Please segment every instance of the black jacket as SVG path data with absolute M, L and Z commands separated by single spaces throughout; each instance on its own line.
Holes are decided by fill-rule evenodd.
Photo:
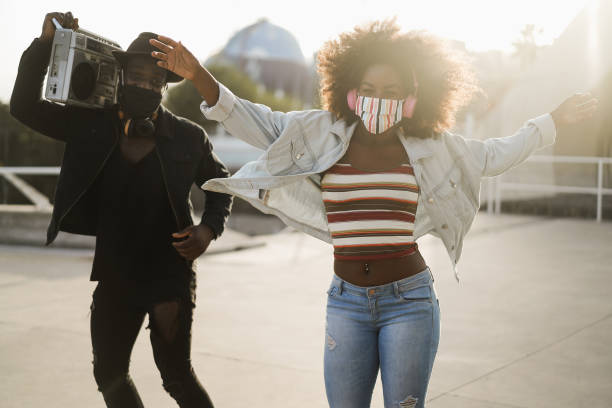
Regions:
M 97 213 L 91 187 L 103 168 L 114 147 L 119 142 L 120 124 L 116 109 L 90 109 L 60 105 L 41 99 L 42 87 L 51 51 L 50 46 L 35 39 L 22 56 L 10 103 L 10 113 L 26 125 L 43 134 L 66 143 L 62 166 L 56 189 L 54 208 L 47 234 L 47 245 L 51 243 L 60 231 L 86 235 L 96 235 Z M 204 130 L 199 126 L 183 118 L 178 117 L 161 107 L 156 123 L 156 150 L 161 163 L 166 187 L 179 230 L 193 224 L 189 194 L 192 184 L 202 185 L 208 179 L 229 176 L 228 171 L 212 151 L 212 147 Z M 231 207 L 232 197 L 222 193 L 206 192 L 206 202 L 202 222 L 212 228 L 217 238 L 221 235 Z

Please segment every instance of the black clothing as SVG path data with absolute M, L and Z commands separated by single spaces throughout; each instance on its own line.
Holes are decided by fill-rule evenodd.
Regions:
M 10 112 L 19 120 L 36 131 L 66 143 L 62 166 L 57 186 L 53 213 L 47 235 L 47 245 L 54 240 L 59 230 L 84 235 L 95 235 L 97 230 L 97 204 L 91 188 L 104 166 L 117 142 L 120 133 L 118 116 L 115 110 L 99 110 L 60 105 L 41 99 L 41 90 L 51 51 L 51 43 L 43 43 L 36 38 L 22 56 L 10 103 Z M 199 186 L 210 178 L 227 177 L 229 173 L 213 152 L 211 145 L 204 130 L 192 122 L 174 115 L 160 106 L 156 127 L 156 145 L 170 202 L 180 231 L 193 223 L 190 212 L 189 191 L 194 182 Z M 221 235 L 231 206 L 231 196 L 213 192 L 206 192 L 206 207 L 201 222 L 211 227 L 217 237 Z
M 108 282 L 100 282 L 94 292 L 91 308 L 91 337 L 93 353 L 94 377 L 108 407 L 113 408 L 142 408 L 143 404 L 129 374 L 129 362 L 133 346 L 146 314 L 149 313 L 150 338 L 156 365 L 160 372 L 164 388 L 176 401 L 181 408 L 204 408 L 213 407 L 211 400 L 197 378 L 191 365 L 190 355 L 191 343 L 192 307 L 185 298 L 174 299 L 178 302 L 178 313 L 163 329 L 155 320 L 153 305 L 141 299 L 148 298 L 141 287 L 125 285 L 116 286 Z M 173 329 L 168 333 L 168 326 Z
M 120 148 L 116 146 L 92 190 L 97 193 L 98 213 L 98 222 L 96 238 L 96 248 L 92 271 L 91 280 L 119 280 L 123 279 L 136 281 L 159 280 L 170 281 L 177 278 L 184 282 L 190 278 L 188 263 L 173 247 L 171 234 L 177 231 L 177 222 L 173 214 L 165 187 L 159 159 L 154 149 L 136 163 L 131 163 L 123 157 Z
M 59 231 L 96 236 L 96 249 L 91 279 L 100 281 L 94 293 L 91 317 L 91 333 L 94 356 L 94 375 L 108 407 L 143 407 L 128 372 L 131 350 L 146 314 L 154 323 L 158 308 L 168 302 L 179 306 L 172 323 L 174 334 L 168 338 L 157 324 L 151 324 L 151 338 L 155 361 L 161 373 L 164 387 L 181 407 L 212 407 L 212 403 L 193 372 L 190 361 L 192 310 L 195 305 L 196 280 L 192 262 L 181 257 L 171 244 L 171 234 L 193 225 L 189 195 L 192 184 L 201 185 L 210 178 L 227 177 L 229 172 L 212 151 L 212 147 L 203 129 L 190 121 L 176 116 L 160 106 L 155 124 L 155 148 L 138 163 L 129 163 L 123 156 L 118 142 L 122 131 L 117 110 L 94 110 L 56 104 L 41 99 L 41 89 L 50 55 L 50 44 L 42 43 L 36 39 L 23 54 L 10 103 L 11 114 L 36 131 L 67 143 L 57 186 L 53 213 L 47 234 L 47 244 L 52 243 Z M 230 210 L 232 198 L 225 194 L 206 192 L 206 203 L 201 223 L 208 225 L 217 237 L 221 235 Z

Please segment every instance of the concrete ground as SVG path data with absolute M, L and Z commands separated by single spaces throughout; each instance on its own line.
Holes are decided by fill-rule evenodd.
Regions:
M 549 219 L 511 216 L 493 217 L 480 214 L 465 243 L 463 257 L 459 265 L 463 280 L 457 285 L 441 244 L 433 236 L 422 239 L 419 245 L 434 274 L 442 313 L 441 340 L 427 399 L 429 408 L 612 407 L 612 224 L 587 220 Z M 198 303 L 193 330 L 193 365 L 218 407 L 326 407 L 322 368 L 326 292 L 332 272 L 332 248 L 300 233 L 287 231 L 254 239 L 233 232 L 216 242 L 217 252 L 199 259 Z M 88 281 L 92 251 L 0 246 L 0 405 L 5 408 L 104 407 L 91 373 L 91 352 L 88 332 L 90 295 L 95 285 Z M 132 359 L 132 375 L 147 408 L 176 406 L 163 389 L 153 361 L 147 332 L 141 331 Z M 382 407 L 381 386 L 377 383 L 372 407 Z M 253 243 L 266 243 L 236 252 L 229 249 Z

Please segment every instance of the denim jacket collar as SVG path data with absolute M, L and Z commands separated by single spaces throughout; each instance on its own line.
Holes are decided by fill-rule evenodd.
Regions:
M 406 150 L 409 155 L 411 162 L 415 162 L 425 158 L 430 157 L 434 155 L 434 150 L 431 145 L 431 139 L 424 139 L 406 135 L 401 126 L 398 131 L 400 140 L 404 146 Z
M 406 135 L 402 127 L 398 127 L 398 135 L 407 152 L 409 152 L 410 160 L 414 162 L 434 155 L 434 149 L 432 148 L 430 139 L 424 139 Z M 345 145 L 348 145 L 353 134 L 359 122 L 358 120 L 348 126 L 344 120 L 337 120 L 330 126 L 330 132 L 338 136 L 342 140 Z
M 360 123 L 356 120 L 351 124 L 347 124 L 344 119 L 339 119 L 334 122 L 331 126 L 329 131 L 339 137 L 345 145 L 348 145 L 358 123 Z

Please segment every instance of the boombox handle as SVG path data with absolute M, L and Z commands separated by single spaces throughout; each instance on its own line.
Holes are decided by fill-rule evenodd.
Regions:
M 121 49 L 121 47 L 119 44 L 98 35 L 87 30 L 79 28 L 79 29 L 73 31 L 84 34 L 95 39 L 99 41 L 118 48 Z M 56 28 L 56 30 L 70 30 L 63 27 L 54 16 L 52 20 L 52 21 Z
M 55 17 L 53 17 L 52 20 L 53 24 L 55 25 L 56 29 L 64 29 Z

